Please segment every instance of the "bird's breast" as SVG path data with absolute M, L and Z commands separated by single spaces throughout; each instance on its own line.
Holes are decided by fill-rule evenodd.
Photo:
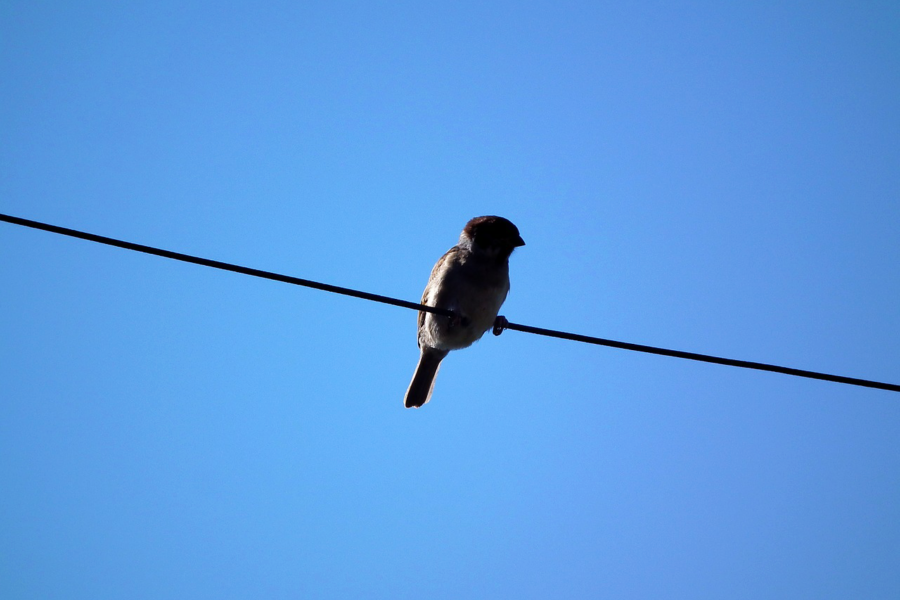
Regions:
M 480 265 L 469 263 L 463 263 L 443 271 L 439 281 L 435 281 L 437 292 L 434 297 L 438 300 L 435 305 L 453 310 L 460 318 L 455 320 L 431 314 L 426 315 L 423 329 L 420 333 L 420 341 L 434 348 L 450 350 L 465 348 L 481 338 L 486 331 L 491 328 L 498 313 L 507 296 L 509 289 L 508 267 L 504 264 L 486 268 Z

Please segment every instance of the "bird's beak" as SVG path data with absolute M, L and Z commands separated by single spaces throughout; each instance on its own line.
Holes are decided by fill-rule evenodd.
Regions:
M 518 247 L 526 245 L 525 244 L 524 240 L 520 237 L 522 236 L 517 236 L 513 241 L 513 248 Z

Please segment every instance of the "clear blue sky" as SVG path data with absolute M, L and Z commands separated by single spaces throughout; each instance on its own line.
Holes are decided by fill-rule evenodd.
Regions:
M 511 257 L 512 290 L 503 311 L 512 321 L 635 342 L 900 383 L 900 6 L 895 2 L 552 2 L 360 3 L 7 2 L 0 5 L 0 212 L 416 301 L 433 264 L 472 216 L 495 213 L 515 221 L 528 244 Z M 0 223 L 0 594 L 5 598 L 817 598 L 900 599 L 900 394 L 682 361 L 507 332 L 447 357 L 432 402 L 420 411 L 403 410 L 402 399 L 417 358 L 414 312 L 137 254 Z

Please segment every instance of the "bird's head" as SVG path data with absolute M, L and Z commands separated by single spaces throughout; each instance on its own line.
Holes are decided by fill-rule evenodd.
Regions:
M 498 258 L 507 259 L 516 247 L 525 245 L 516 226 L 507 219 L 497 216 L 482 216 L 471 219 L 466 225 L 460 237 L 460 242 L 470 246 L 475 250 L 482 252 L 489 256 Z

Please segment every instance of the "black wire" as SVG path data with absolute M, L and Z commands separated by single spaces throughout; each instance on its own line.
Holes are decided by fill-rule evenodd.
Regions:
M 534 334 L 634 351 L 750 369 L 774 372 L 795 376 L 892 391 L 900 392 L 900 385 L 879 382 L 768 364 L 720 357 L 690 352 L 667 349 L 552 330 L 507 322 L 503 317 L 498 317 L 498 322 L 493 329 L 496 336 L 504 329 L 509 329 Z
M 0 214 L 1 221 L 117 247 L 195 264 L 316 289 L 449 317 L 454 316 L 452 311 L 389 297 L 294 277 L 170 251 L 3 214 Z M 498 317 L 494 329 L 494 335 L 500 335 L 505 328 L 533 334 L 622 349 L 743 368 L 767 371 L 808 378 L 891 391 L 900 392 L 900 385 L 892 384 L 773 365 L 655 347 L 581 335 L 508 322 L 504 317 Z
M 84 232 L 12 216 L 0 214 L 0 220 L 15 224 L 90 241 L 172 259 L 219 269 L 316 289 L 320 290 L 432 313 L 450 317 L 454 314 L 449 310 L 406 301 L 371 293 L 317 282 L 290 276 L 193 256 Z

